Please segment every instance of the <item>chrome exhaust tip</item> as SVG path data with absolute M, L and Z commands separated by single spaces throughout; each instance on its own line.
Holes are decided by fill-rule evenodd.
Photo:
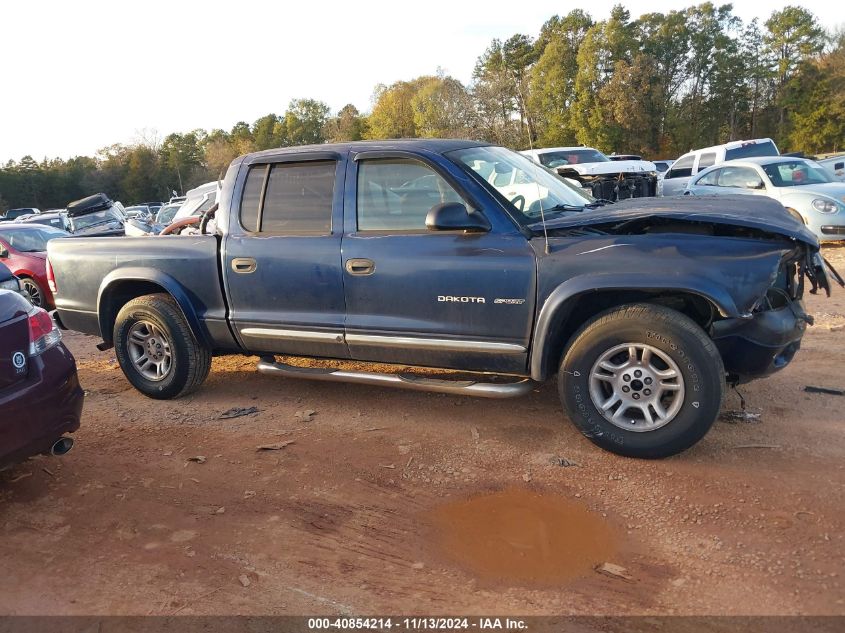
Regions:
M 60 437 L 52 446 L 49 453 L 54 456 L 61 456 L 66 454 L 73 448 L 74 440 L 69 437 Z

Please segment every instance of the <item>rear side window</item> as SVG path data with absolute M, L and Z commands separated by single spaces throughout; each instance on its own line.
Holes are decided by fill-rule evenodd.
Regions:
M 692 175 L 692 169 L 695 156 L 693 155 L 688 155 L 681 158 L 673 164 L 671 169 L 667 173 L 665 177 L 667 179 L 684 177 L 688 177 Z
M 457 192 L 438 174 L 421 162 L 404 159 L 385 159 L 379 160 L 362 161 L 359 166 L 358 175 L 357 223 L 359 231 L 419 231 L 426 230 L 425 220 L 429 211 L 433 206 L 447 202 L 464 203 Z M 507 172 L 507 180 L 511 179 L 513 173 Z
M 312 161 L 301 163 L 279 163 L 272 166 L 267 184 L 261 215 L 260 232 L 299 234 L 308 233 L 316 233 L 327 234 L 331 232 L 331 219 L 336 167 L 336 161 Z
M 779 152 L 773 142 L 769 140 L 764 142 L 752 142 L 746 143 L 739 147 L 726 150 L 726 161 L 737 159 L 750 157 L 771 156 L 778 156 Z
M 254 232 L 258 232 L 258 226 L 259 210 L 264 181 L 267 169 L 267 165 L 258 165 L 250 168 L 247 176 L 241 201 L 240 212 L 240 218 L 241 224 L 246 231 Z
M 260 165 L 252 167 L 247 176 L 242 197 L 240 216 L 242 226 L 247 230 L 253 232 L 284 234 L 327 234 L 331 232 L 331 222 L 337 161 L 309 161 L 300 163 L 278 163 L 271 165 Z
M 712 152 L 701 154 L 699 159 L 698 170 L 699 172 L 706 168 L 714 165 L 716 161 L 716 153 Z

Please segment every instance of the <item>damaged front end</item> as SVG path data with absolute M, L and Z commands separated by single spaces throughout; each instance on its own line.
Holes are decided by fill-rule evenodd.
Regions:
M 806 312 L 802 301 L 806 283 L 810 284 L 810 293 L 815 294 L 820 288 L 830 295 L 830 281 L 828 276 L 827 263 L 818 252 L 801 245 L 784 257 L 775 273 L 775 281 L 750 311 L 737 317 L 717 319 L 711 324 L 710 334 L 723 359 L 729 382 L 740 383 L 768 375 L 785 367 L 797 353 L 807 326 L 813 324 L 813 317 Z M 841 285 L 842 281 L 833 268 L 829 271 Z
M 576 182 L 588 193 L 597 199 L 608 200 L 613 202 L 633 198 L 653 197 L 657 195 L 657 183 L 658 179 L 656 171 L 626 171 L 594 174 L 581 172 L 569 166 L 563 166 L 556 169 L 558 175 Z
M 545 227 L 552 241 L 562 247 L 559 254 L 570 253 L 573 257 L 561 257 L 571 274 L 597 273 L 593 279 L 600 280 L 613 276 L 615 286 L 604 286 L 620 292 L 625 287 L 638 289 L 651 300 L 689 313 L 707 331 L 721 354 L 729 383 L 739 383 L 762 377 L 785 367 L 794 357 L 812 317 L 806 313 L 802 299 L 805 291 L 831 293 L 831 280 L 844 286 L 842 278 L 821 255 L 817 239 L 773 200 L 743 196 L 718 199 L 632 201 L 551 220 Z M 682 298 L 689 295 L 706 298 L 715 309 L 693 313 Z

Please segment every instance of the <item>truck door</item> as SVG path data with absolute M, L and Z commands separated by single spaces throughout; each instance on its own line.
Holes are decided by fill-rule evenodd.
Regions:
M 535 258 L 525 238 L 507 218 L 487 218 L 495 221 L 490 232 L 438 231 L 426 229 L 425 219 L 432 206 L 448 202 L 459 202 L 485 212 L 435 158 L 425 159 L 407 152 L 363 152 L 348 162 L 342 258 L 346 304 L 346 340 L 352 357 L 357 359 L 439 367 L 519 373 L 525 371 L 528 345 L 533 319 L 535 288 Z
M 259 156 L 240 169 L 231 204 L 232 213 L 222 255 L 223 277 L 230 309 L 230 319 L 243 348 L 254 353 L 268 352 L 344 358 L 349 355 L 343 339 L 344 301 L 340 255 L 343 209 L 343 186 L 345 159 L 335 152 L 310 152 L 277 156 L 264 160 Z

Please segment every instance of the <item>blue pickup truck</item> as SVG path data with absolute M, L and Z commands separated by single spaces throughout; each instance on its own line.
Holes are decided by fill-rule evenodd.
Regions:
M 608 205 L 517 153 L 481 143 L 455 140 L 409 140 L 323 145 L 271 150 L 239 157 L 228 168 L 217 202 L 190 236 L 53 240 L 48 248 L 58 319 L 64 327 L 102 337 L 101 350 L 112 346 L 128 381 L 150 398 L 176 398 L 200 387 L 216 354 L 258 354 L 258 371 L 290 377 L 344 381 L 499 398 L 521 395 L 556 375 L 564 412 L 593 443 L 622 455 L 655 458 L 682 452 L 703 437 L 718 415 L 726 384 L 764 376 L 790 363 L 810 322 L 800 300 L 805 288 L 830 290 L 829 274 L 815 237 L 772 200 L 756 198 L 639 199 Z M 296 367 L 279 361 L 277 355 L 365 361 L 454 371 L 400 374 Z

